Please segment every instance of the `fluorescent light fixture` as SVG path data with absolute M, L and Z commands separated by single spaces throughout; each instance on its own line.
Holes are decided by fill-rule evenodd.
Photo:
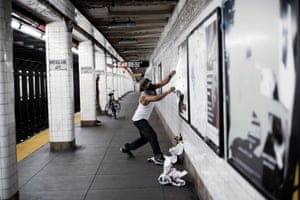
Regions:
M 134 22 L 129 21 L 127 22 L 111 22 L 108 26 L 109 29 L 121 28 L 125 28 L 134 27 L 136 26 L 136 23 Z
M 32 27 L 26 25 L 22 25 L 21 29 L 20 30 L 26 34 L 30 35 L 36 38 L 41 39 L 43 35 L 43 33 Z
M 122 39 L 118 41 L 118 44 L 136 44 L 137 42 L 137 40 L 135 39 Z
M 45 33 L 42 31 L 34 27 L 20 21 L 14 18 L 12 18 L 11 25 L 12 28 L 16 30 L 18 30 L 22 32 L 27 35 L 29 35 L 38 39 L 45 41 Z M 72 51 L 73 53 L 78 55 L 79 53 L 78 49 L 74 47 L 72 47 Z M 22 41 L 15 41 L 16 43 L 20 45 L 24 45 L 24 42 Z M 32 48 L 35 46 L 29 45 L 26 47 Z M 41 50 L 43 49 L 39 49 L 37 50 Z
M 20 29 L 21 28 L 21 24 L 17 21 L 18 20 L 12 19 L 11 23 L 11 27 L 14 29 Z
M 26 34 L 41 40 L 44 40 L 44 34 L 45 36 L 44 32 L 41 31 L 37 29 L 36 28 L 21 22 L 13 18 L 11 22 L 11 24 L 12 28 L 20 31 Z

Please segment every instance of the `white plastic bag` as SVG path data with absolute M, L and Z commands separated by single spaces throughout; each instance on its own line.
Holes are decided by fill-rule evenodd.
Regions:
M 169 184 L 173 185 L 174 186 L 183 186 L 187 183 L 181 178 L 188 174 L 188 173 L 186 170 L 180 171 L 173 167 L 173 163 L 174 165 L 177 161 L 178 156 L 182 154 L 183 152 L 183 143 L 181 140 L 176 146 L 169 149 L 171 156 L 165 156 L 165 159 L 163 168 L 163 172 L 158 178 L 159 183 L 164 185 Z

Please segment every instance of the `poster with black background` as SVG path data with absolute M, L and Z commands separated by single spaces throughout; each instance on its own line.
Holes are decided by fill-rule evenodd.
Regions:
M 296 53 L 296 42 L 298 11 L 299 4 L 294 0 L 262 1 L 258 0 L 248 1 L 226 1 L 224 8 L 224 12 L 226 71 L 228 83 L 228 96 L 227 100 L 229 121 L 228 148 L 228 160 L 242 175 L 269 199 L 292 199 L 294 194 L 296 163 L 299 163 L 293 159 L 299 157 L 294 155 L 297 151 L 297 147 L 293 141 L 295 133 L 293 131 L 293 115 L 298 111 L 294 110 L 296 79 Z

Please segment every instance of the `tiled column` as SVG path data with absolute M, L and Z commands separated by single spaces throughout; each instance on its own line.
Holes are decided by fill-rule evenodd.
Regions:
M 93 43 L 90 41 L 84 41 L 79 44 L 79 57 L 80 79 L 80 103 L 81 113 L 80 111 L 81 125 L 82 127 L 91 126 L 95 126 L 96 124 L 96 88 L 95 84 L 96 82 L 95 77 L 94 50 Z
M 15 115 L 14 106 L 14 95 L 13 62 L 13 38 L 11 26 L 11 0 L 6 1 L 0 1 L 0 199 L 6 199 L 4 200 L 13 199 L 18 199 L 18 187 L 17 172 L 16 149 Z
M 118 80 L 119 90 L 120 98 L 124 95 L 122 87 L 124 83 L 125 84 L 123 81 L 123 74 L 122 76 L 123 69 L 122 68 L 118 68 L 119 79 Z
M 112 71 L 113 71 L 113 76 L 114 88 L 115 92 L 114 90 L 115 98 L 118 99 L 119 98 L 118 83 L 118 70 L 115 66 Z
M 122 78 L 121 73 L 121 69 L 117 67 L 117 75 L 118 79 L 117 77 L 118 91 L 118 97 L 121 98 L 123 94 L 122 95 L 121 86 L 121 82 Z
M 126 84 L 124 81 L 123 77 L 123 73 L 124 69 L 120 68 L 119 69 L 119 77 L 120 75 L 119 82 L 119 89 L 121 97 L 124 95 L 124 84 Z
M 113 72 L 112 63 L 112 59 L 110 55 L 106 54 L 106 62 L 107 66 L 106 64 L 107 78 L 107 91 L 108 93 L 112 91 L 113 89 L 114 91 L 114 87 Z
M 73 83 L 73 64 L 71 47 L 72 49 L 72 42 L 71 27 L 64 21 L 60 21 L 47 24 L 46 29 L 47 72 L 48 98 L 49 125 L 50 133 L 50 151 L 67 151 L 75 149 L 74 119 L 74 97 L 73 92 L 74 88 Z
M 99 96 L 101 111 L 103 112 L 105 108 L 105 106 L 107 102 L 107 81 L 106 70 L 105 55 L 104 51 L 100 50 L 95 52 L 95 62 L 96 74 L 98 74 L 100 78 L 98 88 L 99 86 L 100 93 L 99 91 Z
M 107 77 L 107 92 L 109 93 L 114 89 L 113 86 L 113 71 L 111 67 L 107 66 L 106 65 Z

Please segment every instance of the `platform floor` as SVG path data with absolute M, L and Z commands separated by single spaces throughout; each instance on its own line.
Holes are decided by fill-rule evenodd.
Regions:
M 138 135 L 137 130 L 131 122 L 131 118 L 137 105 L 138 94 L 130 93 L 121 100 L 122 109 L 117 120 L 104 116 L 99 116 L 99 120 L 103 122 L 101 126 L 81 128 L 79 123 L 76 123 L 75 128 L 77 150 L 73 152 L 61 153 L 53 153 L 49 151 L 49 144 L 44 145 L 18 163 L 19 191 L 21 200 L 198 200 L 193 190 L 193 184 L 189 175 L 185 177 L 187 184 L 185 187 L 177 187 L 158 184 L 157 178 L 163 171 L 162 166 L 155 165 L 146 161 L 147 157 L 151 156 L 152 152 L 149 143 L 134 152 L 135 158 L 130 158 L 119 151 L 119 147 L 126 142 L 135 139 Z M 154 110 L 150 119 L 150 123 L 157 132 L 161 147 L 163 152 L 167 154 L 169 149 L 172 145 L 157 115 Z M 182 163 L 178 163 L 175 168 L 179 169 L 184 168 Z

